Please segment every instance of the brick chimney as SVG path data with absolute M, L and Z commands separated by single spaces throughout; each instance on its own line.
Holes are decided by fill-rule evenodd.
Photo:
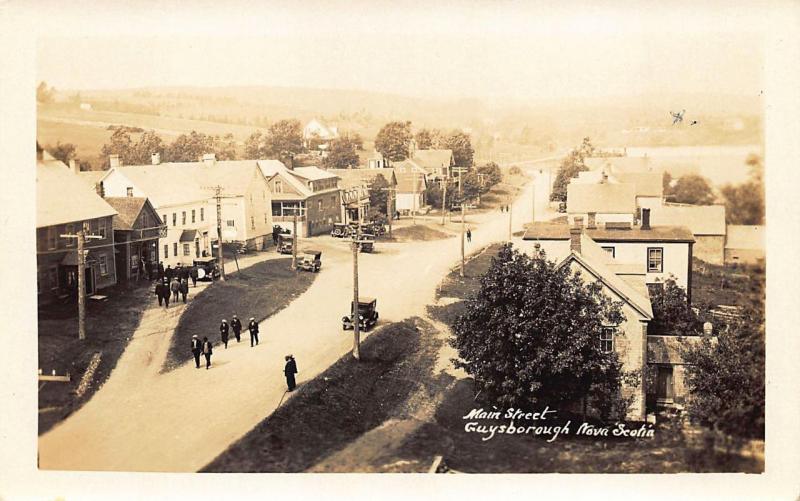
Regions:
M 204 165 L 215 165 L 216 163 L 216 155 L 213 153 L 208 153 L 203 155 L 201 160 Z
M 596 213 L 594 212 L 589 212 L 588 215 L 587 229 L 596 229 Z
M 641 230 L 649 230 L 651 229 L 650 224 L 650 209 L 648 208 L 642 208 L 641 212 L 642 212 Z
M 95 188 L 97 193 L 101 198 L 105 198 L 104 185 L 103 181 L 101 181 L 95 184 Z
M 156 152 L 151 154 L 151 161 L 152 165 L 159 165 L 161 160 L 160 157 L 160 153 L 158 152 Z
M 576 253 L 581 254 L 581 237 L 583 229 L 580 227 L 570 227 L 570 250 Z
M 110 155 L 109 156 L 109 162 L 110 168 L 120 167 L 122 165 L 119 156 L 120 155 L 114 154 Z
M 80 168 L 75 159 L 70 159 L 69 162 L 69 167 L 72 173 L 76 174 L 80 173 Z

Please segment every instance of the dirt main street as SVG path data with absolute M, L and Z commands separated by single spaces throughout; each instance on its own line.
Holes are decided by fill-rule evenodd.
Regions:
M 127 362 L 142 358 L 142 343 L 132 343 L 105 385 L 85 406 L 39 439 L 39 464 L 42 469 L 190 472 L 199 470 L 276 409 L 286 389 L 283 374 L 284 355 L 293 353 L 299 365 L 298 384 L 319 374 L 352 348 L 352 331 L 342 332 L 341 317 L 348 311 L 352 292 L 351 254 L 345 242 L 321 236 L 313 245 L 323 247 L 323 269 L 312 287 L 284 309 L 261 324 L 261 344 L 253 349 L 245 342 L 225 350 L 220 346 L 215 347 L 212 370 L 196 369 L 191 363 L 165 374 L 133 369 Z M 437 284 L 460 258 L 460 238 L 410 243 L 379 243 L 376 253 L 359 255 L 360 295 L 378 297 L 379 325 L 425 314 L 425 307 L 433 301 Z M 492 213 L 466 217 L 472 230 L 472 242 L 467 244 L 467 252 L 508 238 L 508 213 Z M 532 184 L 528 185 L 514 204 L 512 223 L 515 232 L 531 219 Z M 147 359 L 162 360 L 171 332 L 155 332 L 151 323 L 144 323 L 134 335 L 163 336 L 163 342 L 152 343 L 156 352 L 148 349 Z M 208 330 L 197 334 L 218 341 L 217 318 L 208 318 Z M 537 189 L 537 220 L 543 202 Z

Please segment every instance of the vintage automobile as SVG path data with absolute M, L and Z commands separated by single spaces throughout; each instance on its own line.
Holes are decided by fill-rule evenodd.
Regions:
M 193 265 L 197 270 L 197 274 L 198 280 L 203 280 L 212 281 L 220 276 L 220 272 L 218 264 L 217 258 L 213 257 L 203 257 L 194 259 Z
M 307 249 L 302 252 L 302 255 L 297 264 L 298 268 L 306 271 L 317 272 L 321 269 L 321 251 Z
M 277 250 L 280 254 L 293 254 L 294 237 L 291 235 L 286 235 L 282 234 L 279 239 Z
M 375 298 L 359 296 L 358 307 L 359 328 L 366 331 L 372 328 L 377 323 L 379 316 L 378 312 L 376 310 L 376 304 L 377 300 Z M 342 325 L 344 330 L 354 329 L 353 317 L 352 312 L 351 314 L 342 318 Z M 354 309 L 351 300 L 351 313 Z
M 374 251 L 374 246 L 375 236 L 367 233 L 362 233 L 358 241 L 360 252 L 364 252 L 371 253 Z
M 331 237 L 342 238 L 348 236 L 349 232 L 349 226 L 343 223 L 334 223 L 333 228 L 331 231 Z

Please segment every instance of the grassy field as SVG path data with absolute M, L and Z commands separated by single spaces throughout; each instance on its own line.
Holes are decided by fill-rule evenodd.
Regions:
M 425 221 L 421 221 L 414 225 L 406 226 L 398 228 L 393 228 L 392 235 L 392 239 L 388 239 L 388 232 L 381 240 L 402 242 L 439 240 L 452 237 L 454 235 L 439 230 L 430 226 Z
M 743 306 L 748 306 L 759 300 L 763 302 L 765 293 L 765 266 L 750 265 L 733 267 L 708 264 L 695 258 L 693 262 L 692 299 L 693 304 L 703 306 L 707 305 L 716 306 L 720 305 Z
M 168 371 L 190 360 L 192 356 L 189 347 L 192 334 L 208 335 L 214 342 L 218 342 L 220 320 L 225 317 L 229 322 L 233 314 L 237 314 L 243 324 L 243 336 L 245 340 L 249 339 L 246 328 L 247 321 L 252 316 L 260 321 L 275 314 L 310 287 L 317 275 L 313 273 L 290 270 L 291 258 L 267 260 L 247 268 L 241 272 L 227 276 L 226 282 L 217 282 L 197 295 L 189 304 L 181 318 L 171 340 L 171 344 L 163 370 Z M 229 339 L 235 340 L 232 331 Z
M 316 378 L 298 387 L 297 394 L 202 470 L 206 472 L 303 472 L 328 455 L 340 449 L 356 438 L 393 416 L 397 407 L 403 404 L 431 371 L 438 345 L 435 337 L 424 333 L 431 327 L 415 318 L 388 325 L 368 337 L 361 346 L 362 361 L 357 362 L 348 354 Z
M 86 340 L 82 341 L 78 339 L 77 307 L 75 303 L 43 309 L 38 318 L 38 363 L 44 374 L 50 374 L 54 369 L 59 376 L 68 372 L 73 376 L 70 383 L 46 382 L 38 391 L 39 407 L 38 422 L 40 435 L 82 406 L 107 379 L 128 344 L 130 335 L 139 325 L 145 308 L 152 305 L 151 284 L 143 282 L 140 286 L 129 289 L 120 286 L 108 292 L 108 301 L 100 304 L 89 302 L 87 306 L 87 327 Z M 88 387 L 81 397 L 77 395 L 78 385 L 92 358 L 97 353 L 101 354 L 100 361 Z

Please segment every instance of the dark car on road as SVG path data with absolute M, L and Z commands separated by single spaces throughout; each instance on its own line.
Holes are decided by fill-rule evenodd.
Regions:
M 218 278 L 220 276 L 220 272 L 217 259 L 216 257 L 200 257 L 202 258 L 197 258 L 193 261 L 193 265 L 197 270 L 198 280 L 204 280 L 211 281 Z
M 376 309 L 377 298 L 359 296 L 358 309 L 358 315 L 359 327 L 361 330 L 368 331 L 378 322 L 379 315 Z M 353 317 L 352 313 L 351 314 L 342 318 L 342 326 L 344 330 L 354 329 Z M 352 300 L 351 303 L 351 312 L 354 311 Z

